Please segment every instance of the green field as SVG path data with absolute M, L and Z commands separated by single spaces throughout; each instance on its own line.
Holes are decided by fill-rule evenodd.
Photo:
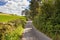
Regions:
M 15 15 L 6 15 L 8 14 L 5 15 L 1 14 L 0 17 L 0 22 L 6 22 L 14 20 L 19 19 L 19 18 L 24 20 L 26 18 L 24 17 L 23 17 Z

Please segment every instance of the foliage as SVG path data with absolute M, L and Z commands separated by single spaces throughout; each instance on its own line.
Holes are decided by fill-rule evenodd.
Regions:
M 5 40 L 20 40 L 20 38 L 23 32 L 23 29 L 21 25 L 20 26 L 15 29 L 17 30 L 12 31 L 12 32 L 5 35 Z
M 38 12 L 38 14 L 34 16 L 34 20 L 33 20 L 33 23 L 38 30 L 40 30 L 42 32 L 45 33 L 45 34 L 54 40 L 57 40 L 57 39 L 60 40 L 60 5 L 59 4 L 60 4 L 60 0 L 42 0 L 41 2 L 43 3 L 41 3 L 40 8 L 38 11 L 40 11 L 40 12 Z M 32 5 L 31 5 L 31 8 L 32 8 Z M 35 6 L 37 6 L 35 5 Z M 34 3 L 34 2 L 33 2 Z M 37 8 L 37 7 L 36 7 Z M 35 11 L 34 11 L 35 12 Z M 33 14 L 33 13 L 32 13 Z M 33 15 L 32 15 L 33 16 Z
M 30 3 L 31 3 L 30 6 L 30 12 L 31 10 L 30 15 L 33 20 L 34 16 L 36 16 L 38 14 L 38 10 L 37 10 L 39 7 L 39 5 L 37 1 L 35 0 L 31 0 Z
M 13 16 L 12 15 L 1 15 L 2 20 L 0 19 L 1 22 L 0 22 L 0 40 L 21 40 L 22 34 L 23 33 L 23 28 L 25 24 L 26 18 L 22 16 L 16 16 L 16 15 L 15 16 L 14 15 Z M 12 20 L 9 19 L 11 18 Z M 6 20 L 5 22 L 4 20 Z M 3 21 L 2 20 L 3 20 Z

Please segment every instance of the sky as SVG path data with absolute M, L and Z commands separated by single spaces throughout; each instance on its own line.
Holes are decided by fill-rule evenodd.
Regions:
M 0 12 L 12 14 L 13 13 L 14 14 L 21 15 L 22 10 L 24 10 L 29 7 L 29 3 L 30 5 L 29 1 L 31 0 L 0 0 Z

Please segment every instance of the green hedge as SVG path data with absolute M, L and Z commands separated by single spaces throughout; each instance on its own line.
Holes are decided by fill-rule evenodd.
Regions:
M 60 7 L 59 3 L 60 5 L 60 0 L 55 0 L 55 3 L 53 4 L 54 1 L 53 0 L 49 0 L 46 2 L 47 1 L 42 1 L 42 5 L 40 6 L 40 10 L 41 10 L 39 14 L 34 18 L 33 23 L 37 29 L 44 33 L 48 36 L 54 40 L 60 40 Z

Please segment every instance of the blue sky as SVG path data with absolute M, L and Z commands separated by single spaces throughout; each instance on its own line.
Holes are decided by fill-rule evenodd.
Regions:
M 0 1 L 0 6 L 2 6 L 6 4 L 8 2 L 6 1 L 7 2 L 1 1 Z
M 11 15 L 11 13 L 21 15 L 22 9 L 23 11 L 26 7 L 27 9 L 30 3 L 28 2 L 31 0 L 0 0 L 0 12 L 6 13 L 10 13 Z

